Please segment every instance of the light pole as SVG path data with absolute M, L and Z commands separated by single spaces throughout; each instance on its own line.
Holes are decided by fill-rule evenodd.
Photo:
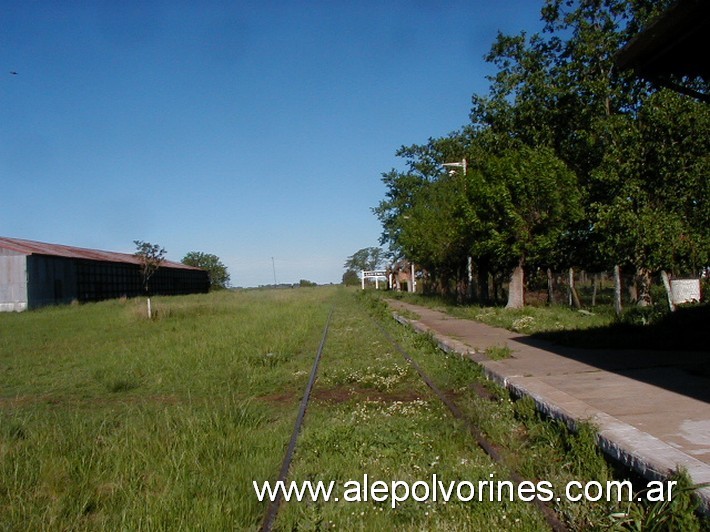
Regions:
M 467 293 L 467 297 L 470 299 L 472 295 L 472 288 L 473 272 L 472 257 L 469 255 L 467 258 L 467 272 L 468 280 Z M 465 157 L 459 162 L 443 163 L 443 166 L 453 168 L 461 168 L 465 179 L 467 168 L 467 161 Z M 449 171 L 450 175 L 454 175 L 455 171 L 453 169 Z
M 443 162 L 443 166 L 448 167 L 457 168 L 461 168 L 465 177 L 466 173 L 467 167 L 467 162 L 465 158 L 463 158 L 460 162 L 444 163 Z M 455 171 L 451 170 L 450 172 L 451 174 Z

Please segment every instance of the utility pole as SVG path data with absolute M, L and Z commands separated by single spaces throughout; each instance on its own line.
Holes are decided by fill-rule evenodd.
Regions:
M 274 285 L 277 285 L 276 274 L 274 257 L 273 256 L 271 257 L 272 263 L 273 274 L 274 280 Z

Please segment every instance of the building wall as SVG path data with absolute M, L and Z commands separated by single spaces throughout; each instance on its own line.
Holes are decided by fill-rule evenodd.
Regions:
M 77 274 L 77 299 L 82 302 L 89 301 L 96 301 L 124 297 L 134 297 L 142 294 L 142 279 L 139 267 L 133 264 L 83 260 L 76 260 Z
M 73 301 L 86 302 L 125 297 L 133 297 L 145 294 L 140 267 L 134 264 L 61 257 L 46 255 L 25 255 L 0 248 L 0 311 L 21 311 L 50 305 L 71 303 Z M 206 293 L 209 289 L 209 280 L 207 272 L 202 270 L 163 267 L 158 269 L 148 282 L 152 295 L 172 295 L 196 293 Z
M 27 259 L 28 301 L 28 308 L 32 309 L 48 305 L 69 303 L 78 299 L 77 290 L 77 275 L 76 260 L 60 257 L 37 255 L 29 255 Z
M 140 267 L 135 264 L 33 255 L 28 258 L 29 300 L 28 308 L 35 308 L 46 305 L 69 303 L 74 300 L 81 302 L 87 302 L 126 297 L 134 297 L 145 294 Z M 210 286 L 207 271 L 164 267 L 157 270 L 149 281 L 150 293 L 156 295 L 174 295 L 207 292 Z
M 145 294 L 142 275 L 139 266 L 133 264 L 83 260 L 78 260 L 76 265 L 77 273 L 77 300 L 82 301 L 94 301 L 122 297 L 133 297 Z M 149 280 L 149 287 L 152 295 L 175 295 L 195 293 L 203 293 L 209 291 L 209 279 L 206 271 L 163 267 L 158 269 Z
M 26 256 L 8 250 L 0 249 L 0 311 L 25 311 L 28 307 L 27 280 Z

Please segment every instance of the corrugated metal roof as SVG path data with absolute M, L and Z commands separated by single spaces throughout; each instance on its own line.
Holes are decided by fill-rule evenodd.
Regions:
M 45 255 L 88 260 L 125 263 L 140 265 L 140 259 L 132 254 L 113 252 L 46 243 L 14 238 L 0 237 L 0 247 L 26 255 Z M 161 263 L 161 267 L 199 270 L 201 269 L 171 261 L 165 260 Z

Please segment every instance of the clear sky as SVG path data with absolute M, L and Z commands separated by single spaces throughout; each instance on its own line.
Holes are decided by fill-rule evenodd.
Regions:
M 360 248 L 378 245 L 381 227 L 371 211 L 384 197 L 381 173 L 404 166 L 395 155 L 397 148 L 447 134 L 467 123 L 472 93 L 486 93 L 492 67 L 482 60 L 498 32 L 538 31 L 541 0 L 399 1 L 395 0 L 309 1 L 96 1 L 0 0 L 0 236 L 133 253 L 135 239 L 159 244 L 167 249 L 167 258 L 178 261 L 190 250 L 217 254 L 228 267 L 234 286 L 257 286 L 275 281 L 292 283 L 304 278 L 319 283 L 340 282 L 346 258 Z

